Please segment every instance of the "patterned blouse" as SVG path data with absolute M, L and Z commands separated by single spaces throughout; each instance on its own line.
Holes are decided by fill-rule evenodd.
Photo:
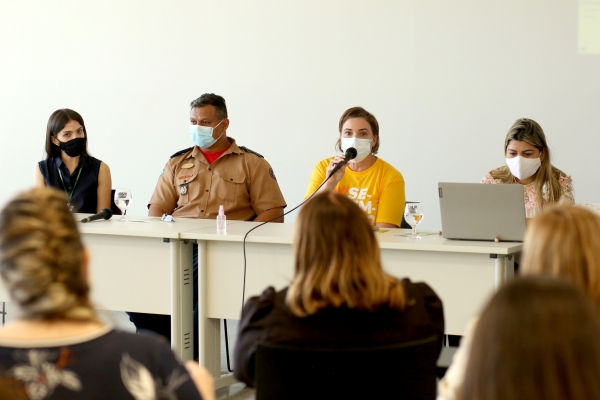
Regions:
M 536 198 L 536 194 L 535 181 L 534 182 L 524 185 L 524 197 L 526 213 L 526 218 L 531 218 L 538 214 L 542 210 L 542 206 L 539 205 Z M 561 173 L 558 180 L 562 190 L 561 196 L 558 202 L 560 204 L 574 204 L 574 196 L 571 176 L 567 176 Z M 491 174 L 492 170 L 482 179 L 481 183 L 492 184 L 502 184 L 503 182 L 499 179 L 494 179 Z M 547 204 L 548 194 L 546 186 L 544 184 L 542 197 L 544 198 L 543 205 Z
M 0 339 L 0 367 L 4 376 L 3 383 L 8 384 L 16 389 L 18 393 L 31 400 L 59 399 L 63 400 L 76 399 L 130 399 L 134 400 L 185 399 L 201 400 L 199 393 L 186 370 L 176 358 L 165 339 L 152 335 L 137 335 L 116 330 L 108 326 L 93 333 L 71 338 L 29 342 Z

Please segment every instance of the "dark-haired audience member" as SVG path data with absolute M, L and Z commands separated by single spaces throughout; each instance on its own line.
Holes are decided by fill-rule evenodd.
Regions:
M 110 169 L 107 164 L 89 155 L 87 148 L 88 136 L 82 116 L 71 109 L 59 109 L 50 116 L 47 126 L 45 149 L 47 158 L 37 164 L 34 171 L 35 187 L 53 187 L 65 192 L 70 209 L 75 212 L 95 214 L 105 208 L 111 208 L 111 194 L 112 186 Z
M 0 212 L 0 275 L 12 301 L 19 308 L 19 318 L 0 329 L 0 365 L 11 385 L 32 399 L 154 399 L 215 399 L 212 380 L 207 372 L 192 362 L 183 366 L 176 358 L 165 339 L 156 335 L 146 336 L 118 331 L 99 320 L 89 299 L 88 268 L 89 256 L 82 244 L 73 215 L 68 209 L 65 195 L 55 189 L 37 188 L 18 195 Z
M 594 306 L 581 290 L 564 281 L 545 277 L 524 277 L 510 282 L 499 290 L 482 312 L 473 334 L 470 356 L 467 363 L 464 382 L 458 393 L 457 400 L 515 400 L 524 399 L 565 400 L 600 399 L 600 319 Z
M 566 281 L 581 289 L 596 307 L 597 312 L 600 317 L 600 216 L 586 208 L 570 205 L 561 205 L 548 208 L 530 221 L 525 238 L 521 274 L 527 276 L 547 276 Z M 465 367 L 471 351 L 471 339 L 474 323 L 466 331 L 465 335 L 449 369 L 439 385 L 439 400 L 454 400 L 465 378 Z
M 330 192 L 317 195 L 301 209 L 297 223 L 294 241 L 295 257 L 295 276 L 289 286 L 279 291 L 269 286 L 260 296 L 249 298 L 243 309 L 235 352 L 234 376 L 252 387 L 255 379 L 254 361 L 257 345 L 262 342 L 318 348 L 346 348 L 369 347 L 405 343 L 434 336 L 438 339 L 431 344 L 441 351 L 444 323 L 442 302 L 426 283 L 414 283 L 407 279 L 399 280 L 384 272 L 381 265 L 379 247 L 368 218 L 356 204 L 345 196 Z M 436 368 L 432 365 L 432 376 Z
M 345 195 L 356 202 L 366 214 L 371 225 L 381 227 L 400 228 L 404 210 L 405 196 L 405 185 L 403 175 L 390 164 L 376 156 L 380 146 L 379 124 L 376 117 L 361 107 L 352 107 L 344 112 L 339 121 L 339 137 L 336 144 L 336 150 L 343 153 L 353 146 L 357 151 L 357 156 L 346 165 L 341 168 L 320 188 L 319 192 L 334 192 Z M 311 196 L 325 180 L 336 166 L 344 160 L 343 154 L 320 161 L 314 168 L 305 197 Z

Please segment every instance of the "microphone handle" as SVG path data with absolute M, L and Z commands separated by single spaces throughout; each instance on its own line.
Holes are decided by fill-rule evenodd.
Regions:
M 102 219 L 109 219 L 112 217 L 112 213 L 110 209 L 103 209 L 102 211 L 98 213 L 85 218 L 80 221 L 81 223 L 85 223 Z
M 338 171 L 350 161 L 345 159 L 342 162 L 336 165 L 329 175 L 328 178 L 335 174 Z

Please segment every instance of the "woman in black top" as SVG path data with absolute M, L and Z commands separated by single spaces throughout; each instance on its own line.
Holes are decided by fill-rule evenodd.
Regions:
M 66 196 L 55 189 L 37 188 L 18 195 L 0 212 L 0 273 L 3 283 L 19 312 L 19 317 L 0 328 L 0 369 L 9 385 L 33 400 L 61 399 L 185 399 L 195 400 L 215 398 L 211 375 L 193 362 L 188 362 L 185 367 L 178 361 L 164 338 L 157 336 L 137 335 L 116 330 L 99 320 L 89 298 L 88 270 L 89 256 L 82 244 L 73 215 L 67 208 Z
M 362 348 L 407 343 L 436 336 L 437 340 L 431 343 L 441 352 L 444 324 L 442 302 L 426 283 L 412 283 L 408 278 L 401 281 L 385 273 L 381 267 L 379 247 L 370 223 L 363 211 L 351 200 L 345 196 L 331 192 L 317 195 L 304 206 L 298 218 L 294 242 L 295 256 L 295 276 L 289 287 L 277 292 L 270 286 L 258 297 L 250 298 L 243 309 L 238 340 L 236 344 L 234 376 L 253 387 L 255 374 L 254 367 L 257 345 L 262 342 L 312 348 Z M 431 365 L 432 375 L 436 365 Z
M 66 193 L 70 211 L 95 214 L 105 208 L 111 208 L 111 192 L 112 186 L 110 170 L 107 164 L 89 155 L 87 151 L 87 134 L 83 118 L 76 112 L 69 109 L 61 109 L 54 112 L 49 118 L 46 135 L 46 150 L 47 158 L 39 162 L 35 169 L 35 186 L 40 187 L 54 187 Z

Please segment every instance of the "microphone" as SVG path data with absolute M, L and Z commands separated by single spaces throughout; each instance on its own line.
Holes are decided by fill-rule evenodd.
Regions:
M 108 208 L 104 208 L 102 211 L 89 217 L 85 218 L 80 221 L 81 223 L 85 223 L 93 221 L 102 219 L 106 219 L 107 220 L 111 218 L 113 214 L 112 210 Z
M 351 147 L 346 150 L 344 157 L 344 160 L 335 166 L 333 170 L 331 172 L 329 176 L 330 177 L 335 174 L 338 170 L 348 163 L 350 160 L 354 159 L 357 155 L 357 150 L 353 147 Z

